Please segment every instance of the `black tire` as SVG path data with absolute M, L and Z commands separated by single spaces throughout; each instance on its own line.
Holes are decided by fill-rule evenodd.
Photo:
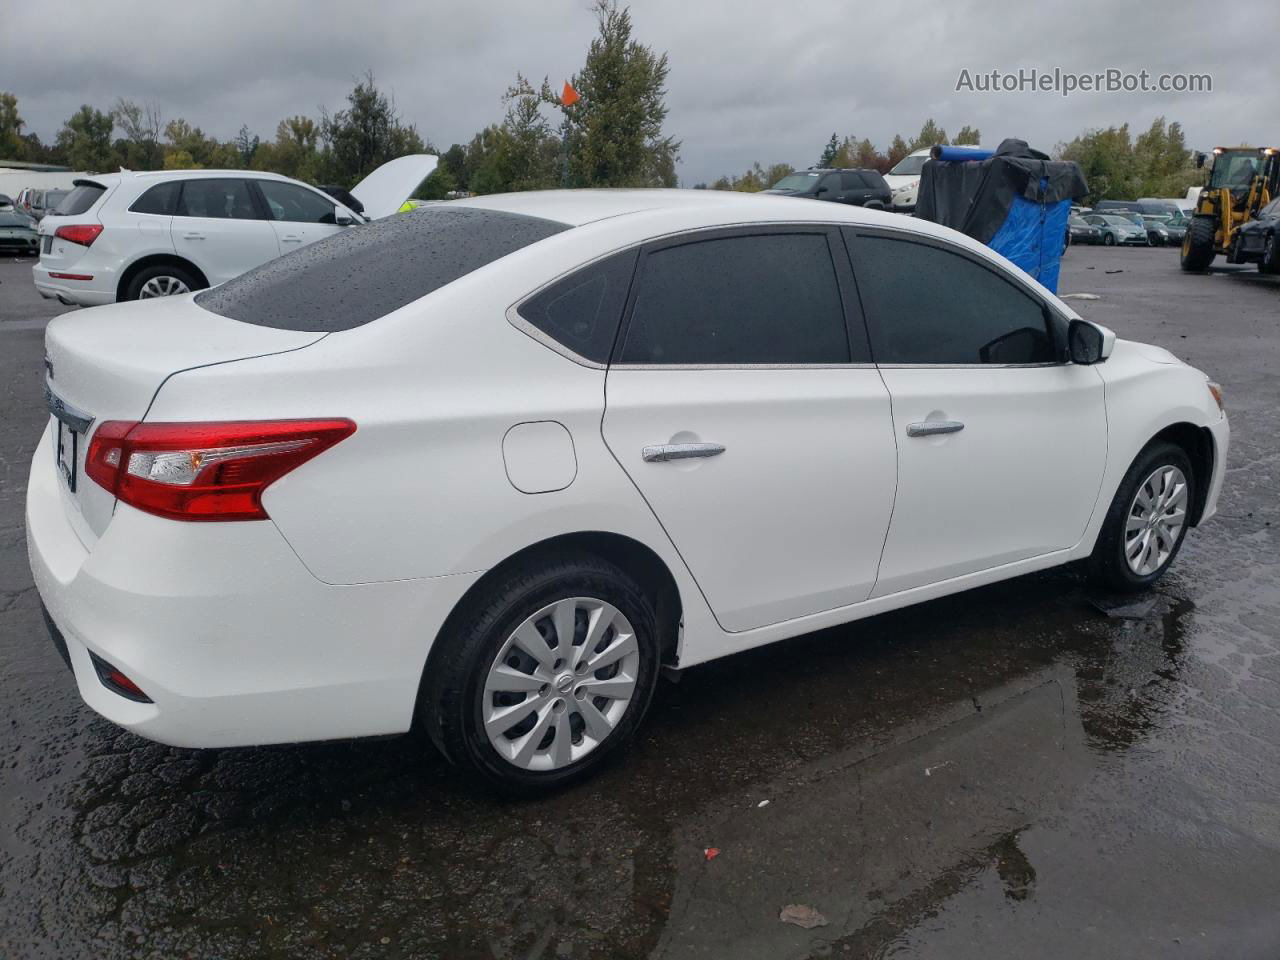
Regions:
M 1266 238 L 1262 256 L 1258 265 L 1260 272 L 1271 275 L 1280 274 L 1280 244 L 1278 244 L 1274 233 L 1270 233 Z
M 613 759 L 632 737 L 648 708 L 659 673 L 660 650 L 657 616 L 653 601 L 634 578 L 613 564 L 589 554 L 562 554 L 513 568 L 498 579 L 450 619 L 431 656 L 422 685 L 420 719 L 435 744 L 450 759 L 504 792 L 527 795 L 550 791 L 582 779 Z M 612 604 L 631 622 L 640 652 L 635 690 L 623 716 L 597 747 L 581 759 L 560 769 L 532 771 L 519 767 L 501 755 L 490 742 L 482 724 L 484 680 L 505 642 L 522 622 L 552 602 L 569 597 L 590 597 Z
M 1216 229 L 1214 218 L 1205 216 L 1194 216 L 1184 238 L 1181 255 L 1181 267 L 1184 271 L 1197 272 L 1208 269 L 1215 257 L 1214 240 Z
M 189 269 L 177 266 L 161 264 L 145 268 L 137 273 L 130 281 L 126 289 L 124 300 L 136 300 L 140 299 L 145 285 L 150 281 L 158 279 L 170 278 L 179 282 L 186 286 L 189 291 L 195 291 L 201 289 L 205 286 Z
M 1190 508 L 1195 501 L 1198 478 L 1186 453 L 1180 446 L 1164 441 L 1152 441 L 1137 457 L 1122 480 L 1105 518 L 1089 563 L 1091 576 L 1103 586 L 1121 592 L 1134 592 L 1147 589 L 1164 574 L 1177 556 L 1190 526 Z M 1140 486 L 1158 469 L 1166 465 L 1176 466 L 1187 480 L 1187 500 L 1188 516 L 1181 528 L 1168 558 L 1154 572 L 1142 577 L 1131 569 L 1125 555 L 1125 530 L 1130 507 Z
M 1110 233 L 1104 233 L 1102 244 L 1106 246 L 1113 246 L 1117 243 L 1115 237 Z

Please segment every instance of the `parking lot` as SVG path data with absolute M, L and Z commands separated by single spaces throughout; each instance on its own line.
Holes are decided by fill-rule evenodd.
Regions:
M 1262 278 L 1253 267 L 1181 274 L 1176 250 L 1072 247 L 1063 264 L 1062 292 L 1096 295 L 1070 304 L 1123 336 L 1163 345 L 1223 383 L 1234 433 L 1219 517 L 1193 533 L 1157 595 L 1116 617 L 1072 570 L 1034 575 L 710 663 L 660 686 L 648 723 L 624 762 L 584 785 L 536 802 L 500 801 L 458 777 L 422 738 L 205 752 L 171 750 L 123 732 L 89 712 L 45 634 L 24 551 L 23 496 L 28 461 L 47 416 L 41 404 L 43 320 L 65 308 L 35 297 L 27 264 L 0 261 L 0 728 L 0 958 L 403 958 L 968 957 L 1273 957 L 1280 924 L 1280 552 L 1276 540 L 1280 399 L 1280 277 Z M 809 929 L 778 922 L 789 904 L 813 907 L 826 923 Z

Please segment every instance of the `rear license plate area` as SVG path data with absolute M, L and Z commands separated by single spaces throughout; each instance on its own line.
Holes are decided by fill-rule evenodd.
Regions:
M 77 484 L 77 473 L 78 451 L 80 434 L 60 420 L 55 420 L 56 428 L 53 439 L 55 456 L 58 469 L 68 487 L 70 492 L 75 493 Z

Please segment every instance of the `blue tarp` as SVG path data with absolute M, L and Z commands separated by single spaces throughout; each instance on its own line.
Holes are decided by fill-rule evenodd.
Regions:
M 1087 195 L 1087 184 L 1077 163 L 1053 160 L 1017 139 L 1003 141 L 994 154 L 982 160 L 929 160 L 924 166 L 915 216 L 959 230 L 1005 256 L 1055 293 L 1071 202 Z M 954 149 L 948 156 L 962 157 L 966 154 Z
M 1038 203 L 1017 195 L 1013 200 L 1006 219 L 988 245 L 1014 263 L 1053 292 L 1057 291 L 1061 256 L 1071 204 L 1069 199 L 1052 204 Z

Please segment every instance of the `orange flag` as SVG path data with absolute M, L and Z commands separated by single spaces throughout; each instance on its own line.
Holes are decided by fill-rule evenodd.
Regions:
M 580 96 L 571 84 L 566 81 L 564 85 L 561 100 L 562 106 L 566 107 L 571 106 L 579 100 Z

